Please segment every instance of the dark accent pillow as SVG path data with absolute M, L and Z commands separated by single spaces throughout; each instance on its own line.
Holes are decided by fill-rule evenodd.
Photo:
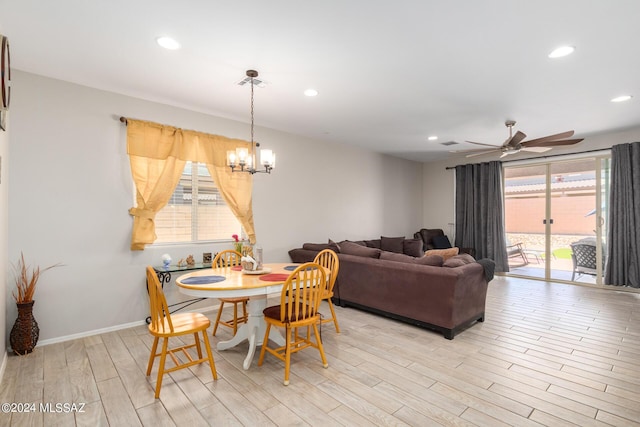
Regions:
M 467 254 L 462 254 L 451 257 L 444 261 L 443 266 L 446 267 L 457 267 L 471 263 L 475 262 L 475 259 L 471 255 Z
M 433 239 L 433 245 L 434 249 L 447 249 L 452 247 L 451 243 L 446 235 L 442 235 L 440 236 L 434 236 Z
M 302 247 L 302 248 L 306 250 L 319 251 L 330 248 L 330 244 L 316 243 L 304 243 Z
M 443 266 L 444 259 L 442 256 L 438 255 L 427 255 L 429 256 L 425 256 L 418 258 L 416 258 L 416 262 L 417 264 L 434 266 L 441 267 Z
M 373 258 L 379 258 L 382 250 L 374 248 L 370 248 L 355 243 L 346 241 L 341 243 L 340 248 L 342 254 L 345 254 L 359 256 Z
M 405 239 L 405 236 L 399 237 L 387 237 L 381 236 L 381 250 L 388 251 L 398 253 L 403 253 L 403 243 Z
M 340 254 L 340 246 L 335 242 L 331 239 L 328 240 L 329 249 L 335 250 L 333 251 Z
M 380 239 L 376 239 L 374 240 L 366 240 L 364 241 L 367 247 L 381 249 L 381 241 Z
M 405 239 L 403 242 L 403 253 L 410 256 L 417 257 L 422 257 L 424 253 L 423 252 L 423 243 L 421 239 Z

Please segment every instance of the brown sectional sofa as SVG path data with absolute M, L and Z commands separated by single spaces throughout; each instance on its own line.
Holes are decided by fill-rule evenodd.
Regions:
M 416 258 L 370 247 L 354 248 L 353 243 L 342 242 L 331 246 L 346 253 L 339 253 L 340 267 L 334 291 L 334 302 L 341 306 L 354 307 L 441 332 L 448 339 L 453 339 L 455 335 L 476 322 L 484 322 L 486 295 L 488 284 L 484 266 L 477 262 L 469 262 L 469 254 L 447 260 L 442 267 L 442 258 L 437 256 Z M 293 262 L 311 262 L 321 247 L 330 245 L 314 244 L 305 244 L 303 248 L 291 249 L 289 254 Z M 446 265 L 460 265 L 456 267 L 447 267 Z

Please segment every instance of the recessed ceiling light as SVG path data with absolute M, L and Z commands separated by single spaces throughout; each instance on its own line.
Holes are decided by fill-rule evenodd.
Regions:
M 162 37 L 157 37 L 156 42 L 162 47 L 171 50 L 176 50 L 180 48 L 181 47 L 179 43 L 174 39 L 169 37 L 164 36 Z
M 571 54 L 575 51 L 575 47 L 573 46 L 561 46 L 552 51 L 548 56 L 550 58 L 558 58 L 566 56 Z
M 310 97 L 314 97 L 318 95 L 318 91 L 314 89 L 308 89 L 304 91 L 304 95 Z
M 430 141 L 436 141 L 438 138 L 438 136 L 432 135 L 433 136 L 429 136 L 428 139 Z
M 611 102 L 622 102 L 630 100 L 633 97 L 630 95 L 623 95 L 621 96 L 616 97 L 612 99 L 611 98 Z

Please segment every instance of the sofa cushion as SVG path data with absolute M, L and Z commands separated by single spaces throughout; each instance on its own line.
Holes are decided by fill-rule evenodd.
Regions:
M 434 249 L 447 249 L 452 247 L 448 237 L 446 235 L 442 235 L 440 236 L 434 236 L 432 240 L 433 242 Z
M 327 243 L 304 243 L 302 247 L 302 248 L 307 250 L 322 251 L 322 250 L 331 248 L 331 246 Z
M 338 242 L 338 245 L 342 245 L 343 243 L 348 242 L 357 244 L 361 246 L 367 246 L 364 241 L 353 241 L 346 239 L 348 240 L 345 240 Z
M 388 251 L 403 254 L 403 243 L 405 239 L 405 236 L 397 237 L 387 237 L 381 236 L 381 250 Z
M 387 251 L 382 251 L 380 255 L 380 260 L 386 260 L 407 263 L 415 264 L 436 266 L 441 267 L 443 263 L 443 258 L 438 255 L 415 257 L 403 254 L 396 253 Z
M 364 246 L 351 242 L 346 241 L 341 243 L 340 248 L 340 252 L 344 254 L 351 255 L 366 257 L 371 258 L 380 258 L 381 250 L 376 248 L 371 248 Z
M 381 249 L 381 239 L 376 239 L 372 240 L 366 240 L 364 241 L 366 246 L 369 247 L 374 248 Z
M 407 255 L 383 250 L 380 255 L 380 259 L 383 260 L 388 260 L 392 261 L 410 263 L 414 263 L 415 259 L 416 258 L 408 255 Z
M 455 247 L 454 248 L 444 249 L 435 249 L 427 250 L 425 253 L 426 256 L 433 255 L 438 255 L 442 256 L 445 261 L 449 258 L 454 257 L 452 256 L 458 255 L 459 249 L 460 248 Z
M 405 239 L 403 242 L 403 253 L 410 256 L 417 257 L 423 257 L 423 243 L 421 239 Z

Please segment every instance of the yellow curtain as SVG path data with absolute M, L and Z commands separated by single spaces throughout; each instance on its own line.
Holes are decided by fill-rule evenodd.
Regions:
M 167 204 L 182 174 L 186 161 L 205 163 L 224 200 L 241 223 L 251 242 L 255 242 L 255 234 L 252 209 L 252 177 L 248 174 L 232 173 L 226 165 L 226 151 L 239 146 L 250 147 L 250 142 L 172 127 L 150 122 L 127 119 L 127 150 L 130 157 L 132 174 L 136 187 L 136 206 L 128 211 L 134 218 L 132 234 L 131 250 L 143 250 L 145 245 L 152 243 L 156 240 L 154 219 L 157 212 Z

